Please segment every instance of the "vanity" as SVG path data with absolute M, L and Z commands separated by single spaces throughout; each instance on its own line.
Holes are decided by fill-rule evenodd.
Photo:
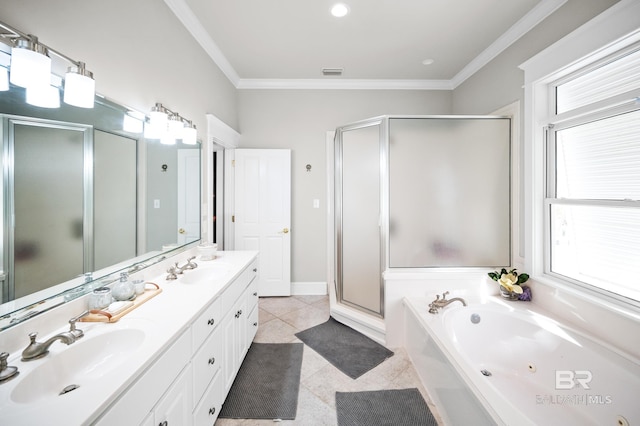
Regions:
M 69 346 L 55 341 L 46 357 L 26 362 L 20 360 L 20 351 L 10 353 L 8 365 L 18 367 L 20 374 L 0 385 L 0 418 L 3 424 L 20 425 L 44 424 L 77 425 L 196 425 L 213 424 L 258 328 L 257 252 L 252 251 L 219 252 L 213 261 L 198 261 L 198 268 L 181 273 L 176 280 L 166 280 L 166 275 L 159 267 L 154 278 L 145 275 L 146 280 L 158 284 L 163 291 L 114 323 L 78 322 L 76 326 L 84 331 L 84 337 Z M 68 329 L 69 325 L 55 318 L 61 327 L 51 334 L 38 336 L 39 342 Z M 20 326 L 26 348 L 30 330 L 28 321 Z M 165 262 L 184 261 L 191 253 L 187 251 Z

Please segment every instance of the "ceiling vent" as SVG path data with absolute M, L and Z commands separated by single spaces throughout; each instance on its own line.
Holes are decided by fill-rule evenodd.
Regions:
M 323 68 L 322 71 L 323 75 L 326 76 L 341 76 L 343 72 L 343 68 Z

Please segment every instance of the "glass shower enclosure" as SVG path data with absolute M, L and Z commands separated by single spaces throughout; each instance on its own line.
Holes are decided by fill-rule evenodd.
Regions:
M 335 281 L 337 302 L 378 317 L 384 317 L 384 271 L 390 269 L 417 271 L 433 268 L 476 268 L 510 264 L 510 193 L 510 133 L 511 123 L 508 117 L 486 116 L 382 116 L 338 127 L 335 137 Z

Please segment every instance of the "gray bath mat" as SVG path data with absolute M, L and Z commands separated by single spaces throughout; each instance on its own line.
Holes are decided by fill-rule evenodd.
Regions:
M 417 388 L 410 389 L 352 392 L 336 392 L 336 405 L 338 426 L 437 426 L 437 422 Z
M 381 363 L 386 359 L 393 356 L 393 352 L 369 338 L 330 317 L 327 322 L 297 333 L 296 336 L 306 344 L 321 355 L 342 372 L 352 378 L 356 379 Z
M 301 366 L 303 354 L 303 343 L 278 344 L 252 343 L 250 348 L 222 407 L 219 417 L 224 418 L 249 419 L 296 419 Z

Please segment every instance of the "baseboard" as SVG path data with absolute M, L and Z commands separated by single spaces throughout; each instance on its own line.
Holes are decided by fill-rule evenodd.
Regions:
M 291 282 L 291 295 L 327 295 L 327 282 Z

